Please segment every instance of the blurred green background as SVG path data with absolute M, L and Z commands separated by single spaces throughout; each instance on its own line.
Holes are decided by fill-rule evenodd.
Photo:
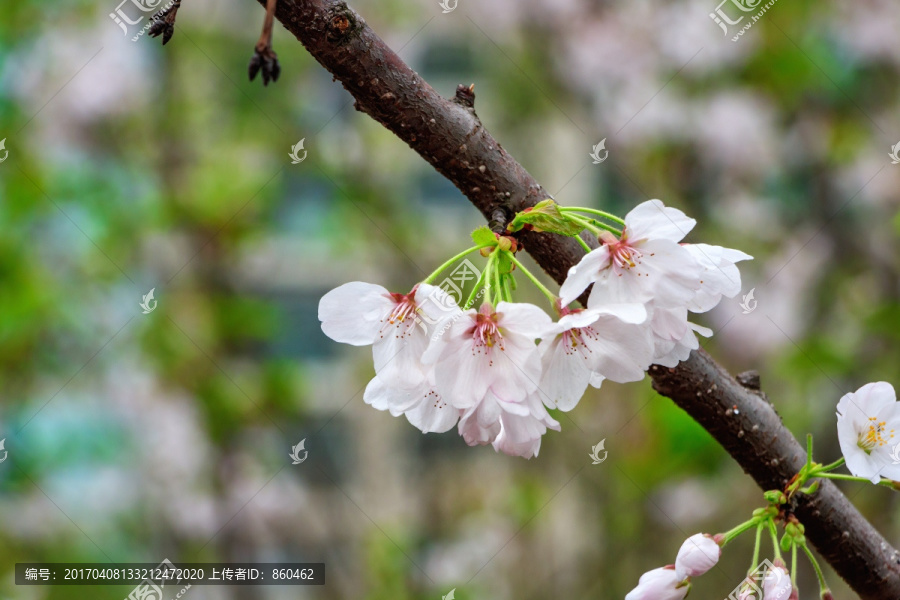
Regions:
M 530 462 L 468 446 L 454 433 L 422 435 L 407 423 L 363 404 L 362 389 L 373 373 L 370 350 L 337 345 L 320 332 L 316 311 L 322 293 L 348 280 L 366 280 L 405 292 L 466 241 L 483 220 L 460 193 L 401 142 L 352 107 L 352 99 L 279 24 L 274 33 L 283 79 L 267 88 L 246 81 L 246 67 L 264 15 L 255 0 L 184 0 L 171 43 L 128 35 L 110 19 L 116 0 L 6 2 L 0 22 L 0 134 L 10 155 L 0 166 L 0 428 L 9 456 L 0 466 L 0 599 L 124 599 L 130 587 L 15 587 L 12 565 L 28 561 L 325 561 L 328 585 L 302 588 L 191 588 L 188 599 L 437 599 L 455 588 L 456 599 L 622 599 L 645 570 L 670 563 L 688 534 L 729 530 L 763 502 L 760 491 L 701 427 L 644 383 L 591 390 Z M 780 0 L 735 44 L 709 18 L 717 0 L 606 2 L 583 0 L 463 0 L 446 15 L 436 0 L 354 0 L 353 7 L 439 92 L 450 97 L 458 83 L 476 83 L 478 114 L 497 139 L 564 204 L 596 206 L 622 214 L 644 199 L 659 198 L 700 220 L 689 241 L 733 246 L 757 257 L 742 266 L 744 294 L 754 288 L 757 310 L 744 315 L 737 297 L 697 320 L 717 332 L 705 347 L 733 372 L 757 368 L 771 400 L 797 437 L 815 433 L 819 461 L 838 458 L 834 410 L 841 395 L 875 379 L 900 383 L 899 170 L 887 155 L 900 138 L 900 9 L 888 0 L 847 3 Z M 727 548 L 719 567 L 695 581 L 691 599 L 721 600 L 739 583 L 750 561 L 751 539 Z M 894 545 L 900 544 L 897 494 L 861 484 L 841 487 Z M 605 438 L 609 460 L 591 466 L 590 447 Z M 610 159 L 595 166 L 587 154 L 604 137 Z M 801 598 L 816 594 L 810 567 L 800 570 Z M 309 460 L 291 466 L 288 452 L 304 438 Z M 855 597 L 829 568 L 826 572 L 837 598 Z M 309 157 L 293 166 L 287 152 L 302 138 Z M 143 315 L 138 302 L 153 287 L 159 307 Z M 521 299 L 543 302 L 523 281 Z

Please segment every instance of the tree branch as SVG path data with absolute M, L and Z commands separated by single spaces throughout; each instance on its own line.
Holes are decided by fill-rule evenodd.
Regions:
M 313 57 L 338 79 L 356 100 L 356 107 L 397 135 L 461 190 L 489 221 L 496 222 L 551 196 L 485 129 L 475 113 L 473 88 L 461 85 L 453 100 L 443 98 L 413 71 L 377 36 L 359 15 L 340 0 L 279 0 L 275 17 L 306 47 Z M 805 463 L 805 451 L 787 429 L 762 393 L 741 385 L 701 349 L 674 369 L 652 366 L 650 372 L 655 390 L 670 398 L 705 428 L 764 490 L 782 488 Z M 900 596 L 900 555 L 830 481 L 824 481 L 815 496 L 798 495 L 792 508 L 818 551 L 861 597 L 867 600 L 898 600 Z M 569 268 L 584 255 L 576 240 L 549 234 L 522 232 L 521 239 L 529 253 L 558 283 L 563 281 Z

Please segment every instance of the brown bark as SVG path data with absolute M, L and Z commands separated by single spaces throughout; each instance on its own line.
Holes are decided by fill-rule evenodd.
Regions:
M 311 55 L 340 81 L 356 100 L 356 108 L 375 119 L 399 137 L 460 189 L 488 220 L 497 220 L 498 209 L 509 215 L 550 196 L 547 192 L 491 135 L 476 116 L 471 89 L 460 86 L 454 99 L 445 99 L 397 56 L 375 33 L 357 13 L 340 0 L 279 0 L 275 17 L 307 48 Z M 761 393 L 742 386 L 707 354 L 700 350 L 674 369 L 652 366 L 650 372 L 656 391 L 674 400 L 714 437 L 764 490 L 782 488 L 805 462 L 805 452 Z M 815 496 L 799 496 L 793 508 L 815 548 L 861 597 L 867 600 L 900 600 L 900 556 L 831 482 L 825 481 Z M 524 232 L 521 237 L 527 251 L 558 283 L 563 281 L 569 268 L 584 254 L 574 239 L 548 234 Z

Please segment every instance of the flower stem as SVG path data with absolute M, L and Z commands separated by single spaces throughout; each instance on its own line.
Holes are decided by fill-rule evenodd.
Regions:
M 521 262 L 517 260 L 512 252 L 506 251 L 512 263 L 515 264 L 548 299 L 555 308 L 558 299 L 557 295 L 553 293 L 536 278 L 529 270 L 524 267 Z
M 624 226 L 625 225 L 625 221 L 617 216 L 607 212 L 596 209 L 577 207 L 564 207 L 560 206 L 559 208 L 560 212 L 574 211 L 596 215 L 612 221 Z
M 741 534 L 750 529 L 757 526 L 761 527 L 763 522 L 759 518 L 755 517 L 745 522 L 722 534 L 723 540 L 721 546 L 723 547 Z
M 493 279 L 492 279 L 497 255 L 497 251 L 496 251 L 490 255 L 484 272 L 484 281 L 485 301 L 493 307 L 492 295 Z
M 601 228 L 597 225 L 595 225 L 592 219 L 584 218 L 571 214 L 566 214 L 566 217 L 573 222 L 590 231 L 596 236 L 599 235 L 602 229 L 606 229 L 606 227 Z
M 482 289 L 485 279 L 486 269 L 482 271 L 474 285 L 462 308 L 463 310 L 467 310 L 472 307 L 472 303 L 473 304 L 478 293 Z
M 512 302 L 512 296 L 511 281 L 513 277 L 512 272 L 503 277 L 503 288 L 504 297 L 507 302 Z
M 496 260 L 495 268 L 493 273 L 496 287 L 496 298 L 498 298 L 498 302 L 506 300 L 504 295 L 505 289 L 502 283 L 504 276 L 500 271 L 499 264 L 499 254 Z
M 592 251 L 592 248 L 581 238 L 580 234 L 573 237 L 575 237 L 575 238 L 582 247 L 588 253 Z
M 776 560 L 780 560 L 783 562 L 780 546 L 777 533 L 777 529 L 775 523 L 773 519 L 769 518 L 766 522 L 771 535 L 774 548 L 774 552 Z
M 622 231 L 608 224 L 588 217 L 576 216 L 571 213 L 567 213 L 566 217 L 574 222 L 575 222 L 590 230 L 596 234 L 601 230 L 605 230 L 614 234 L 618 237 L 621 237 Z
M 845 458 L 841 456 L 841 458 L 832 463 L 828 465 L 822 465 L 815 468 L 814 471 L 815 476 L 820 476 L 821 473 L 825 473 L 833 470 L 845 464 Z
M 816 573 L 816 574 L 820 589 L 820 596 L 829 589 L 825 580 L 824 575 L 818 562 L 807 545 L 805 541 L 804 541 L 799 544 L 810 561 Z
M 757 567 L 759 560 L 759 555 L 761 547 L 761 543 L 762 531 L 765 526 L 764 522 L 759 522 L 756 526 L 755 542 L 753 556 L 751 566 L 749 571 L 748 569 L 748 573 L 751 573 Z
M 791 549 L 792 556 L 791 571 L 791 579 L 792 587 L 796 589 L 797 557 L 797 547 L 798 545 L 795 540 L 792 540 Z
M 481 249 L 482 248 L 492 246 L 492 244 L 482 245 L 472 247 L 452 257 L 441 265 L 430 275 L 425 279 L 421 283 L 430 284 L 436 279 L 439 274 L 448 268 L 454 263 L 471 253 Z
M 869 478 L 833 473 L 816 473 L 815 477 L 838 480 L 865 482 L 872 482 Z M 894 481 L 887 479 L 882 479 L 875 485 L 880 485 L 885 487 L 889 487 L 893 489 L 897 489 Z

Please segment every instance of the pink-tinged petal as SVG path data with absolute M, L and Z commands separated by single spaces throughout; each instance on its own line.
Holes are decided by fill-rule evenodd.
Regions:
M 368 384 L 364 393 L 364 402 L 379 410 L 388 410 L 394 416 L 399 416 L 417 404 L 420 400 L 422 395 L 420 389 L 404 390 L 387 384 L 384 379 L 376 376 Z
M 599 389 L 602 385 L 603 381 L 605 381 L 605 377 L 597 373 L 592 373 L 591 375 L 590 384 L 591 386 Z
M 700 285 L 700 267 L 689 253 L 682 247 L 668 240 L 651 240 L 641 245 L 641 250 L 644 254 L 643 270 L 644 278 L 649 280 L 653 290 L 653 301 L 656 306 L 684 306 L 692 299 Z
M 576 300 L 591 284 L 595 282 L 602 272 L 609 270 L 611 264 L 609 250 L 605 244 L 585 255 L 578 264 L 570 268 L 566 279 L 560 288 L 559 293 L 563 307 L 570 304 Z
M 625 600 L 683 600 L 687 595 L 690 588 L 679 579 L 673 567 L 663 567 L 644 573 L 640 578 L 638 586 L 625 596 Z
M 586 365 L 588 369 L 616 382 L 624 383 L 642 380 L 653 359 L 654 345 L 649 327 L 625 322 L 611 316 L 602 316 L 594 325 L 582 330 L 581 339 L 587 350 Z
M 546 312 L 531 303 L 514 303 L 500 302 L 497 306 L 496 311 L 501 332 L 511 331 L 535 340 L 543 333 L 552 322 Z
M 458 347 L 448 344 L 449 351 L 444 353 L 439 361 L 435 365 L 435 380 L 438 391 L 447 402 L 456 408 L 467 409 L 478 404 L 483 398 L 493 380 L 492 365 L 482 356 L 473 353 L 471 345 L 467 347 L 462 345 Z
M 696 220 L 688 217 L 681 211 L 671 207 L 667 207 L 659 200 L 650 200 L 640 204 L 629 212 L 625 218 L 627 236 L 632 240 L 651 239 L 664 239 L 678 243 L 696 226 Z
M 688 538 L 682 545 L 677 555 L 675 563 L 676 577 L 681 579 L 703 575 L 716 565 L 721 555 L 721 547 L 708 535 L 698 533 Z
M 768 571 L 763 582 L 763 590 L 765 600 L 788 600 L 792 590 L 792 586 L 789 574 L 785 568 L 776 565 L 774 568 Z
M 519 456 L 529 458 L 538 456 L 542 437 L 546 432 L 548 428 L 559 430 L 559 423 L 552 419 L 541 404 L 539 399 L 533 399 L 530 403 L 536 412 L 527 416 L 516 415 L 505 412 L 500 415 L 501 431 L 493 443 L 494 450 L 513 456 Z
M 669 240 L 657 239 L 644 242 L 638 247 L 641 255 L 637 257 L 633 266 L 624 266 L 607 269 L 599 274 L 590 294 L 588 306 L 593 308 L 612 303 L 651 303 L 664 307 L 685 306 L 694 296 L 700 285 L 699 266 L 690 254 L 679 245 Z
M 501 427 L 499 420 L 499 406 L 491 399 L 486 399 L 484 402 L 465 411 L 458 425 L 458 432 L 469 446 L 481 445 L 493 442 L 500 433 Z
M 703 244 L 685 244 L 683 246 L 697 262 L 701 269 L 700 276 L 701 284 L 694 297 L 687 306 L 693 312 L 698 313 L 707 312 L 717 305 L 723 297 L 731 298 L 737 295 L 741 289 L 741 279 L 740 272 L 735 263 L 745 260 L 749 260 L 753 257 L 737 250 L 722 247 Z
M 425 433 L 441 433 L 451 430 L 457 423 L 460 416 L 460 411 L 447 404 L 434 389 L 428 389 L 426 394 L 420 394 L 420 400 L 414 407 L 406 411 L 405 415 L 410 423 Z
M 441 288 L 427 284 L 419 284 L 416 289 L 415 298 L 419 317 L 426 326 L 429 334 L 436 330 L 442 329 L 442 325 L 450 320 L 462 318 L 463 313 L 455 299 Z
M 714 333 L 710 329 L 688 322 L 688 328 L 682 338 L 677 340 L 664 340 L 656 337 L 653 363 L 663 366 L 674 368 L 678 363 L 687 359 L 692 351 L 699 348 L 699 342 L 695 334 L 697 333 L 705 337 L 709 337 Z
M 390 385 L 402 388 L 412 388 L 422 384 L 425 378 L 426 367 L 422 364 L 422 358 L 428 345 L 429 339 L 426 333 L 410 317 L 402 322 L 384 323 L 373 345 L 373 357 L 376 374 Z
M 592 310 L 601 316 L 608 316 L 629 324 L 642 324 L 646 322 L 648 315 L 645 305 L 637 303 L 627 303 L 623 304 L 609 304 L 596 306 Z
M 380 286 L 362 282 L 351 282 L 342 285 L 329 292 L 319 301 L 318 316 L 323 332 L 329 337 L 338 342 L 359 346 L 371 344 L 376 338 L 381 325 L 381 320 L 389 315 L 395 304 L 387 290 Z
M 538 387 L 543 402 L 550 408 L 557 408 L 564 411 L 570 411 L 576 406 L 582 397 L 591 378 L 591 372 L 586 368 L 584 359 L 580 353 L 574 352 L 567 352 L 567 345 L 562 335 L 542 341 L 540 348 L 542 352 L 542 378 Z

